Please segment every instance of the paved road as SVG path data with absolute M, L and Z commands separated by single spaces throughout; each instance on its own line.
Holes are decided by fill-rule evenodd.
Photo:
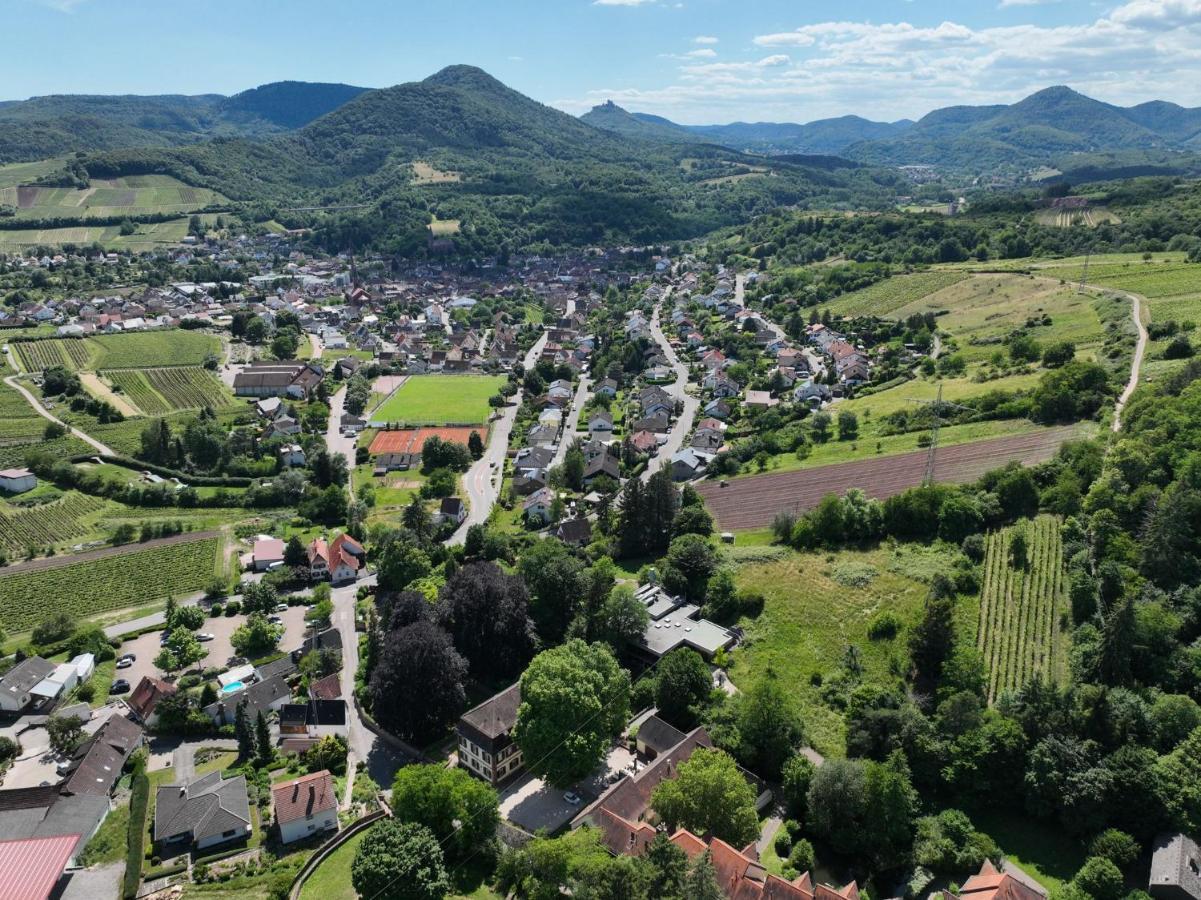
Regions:
M 351 436 L 343 436 L 340 430 L 340 423 L 344 410 L 347 387 L 344 385 L 330 397 L 330 412 L 325 441 L 330 453 L 341 455 L 345 458 L 348 470 L 352 472 L 355 465 L 355 453 L 357 437 Z
M 801 343 L 799 347 L 807 361 L 811 372 L 816 379 L 824 378 L 826 369 L 824 360 L 807 345 Z M 781 326 L 767 318 L 761 311 L 760 316 L 768 327 L 776 337 L 791 344 L 795 344 Z M 740 273 L 736 276 L 735 297 L 735 302 L 741 307 L 745 308 L 745 275 Z
M 476 461 L 462 477 L 469 507 L 468 516 L 459 528 L 446 542 L 449 546 L 458 546 L 465 543 L 468 527 L 486 522 L 498 497 L 503 476 L 504 463 L 517 411 L 521 404 L 522 394 L 520 388 L 492 425 L 488 446 L 480 460 Z M 527 370 L 532 369 L 547 341 L 545 330 L 526 355 L 523 362 Z
M 576 393 L 573 398 L 571 409 L 563 427 L 561 439 L 551 464 L 553 466 L 562 465 L 567 451 L 574 440 L 582 410 L 588 397 L 591 383 L 587 374 L 582 374 Z
M 1116 402 L 1112 426 L 1113 432 L 1119 432 L 1121 425 L 1121 415 L 1124 408 L 1132 394 L 1136 390 L 1148 340 L 1148 333 L 1141 316 L 1142 304 L 1142 298 L 1138 295 L 1125 292 L 1125 296 L 1132 302 L 1132 316 L 1138 332 L 1138 338 L 1132 362 L 1130 375 L 1127 383 Z
M 651 322 L 651 333 L 676 373 L 676 380 L 665 388 L 670 395 L 683 403 L 683 411 L 676 420 L 666 442 L 650 460 L 642 476 L 644 482 L 665 465 L 669 465 L 671 456 L 682 448 L 693 427 L 693 422 L 700 405 L 699 398 L 694 394 L 690 394 L 685 390 L 689 383 L 689 369 L 679 359 L 660 326 L 660 315 L 662 307 L 670 298 L 673 289 L 669 288 L 654 309 Z
M 45 408 L 32 392 L 19 383 L 16 376 L 7 376 L 4 381 L 7 385 L 20 393 L 35 411 L 40 415 L 50 421 L 68 427 L 71 434 L 87 443 L 102 454 L 117 455 L 111 448 L 76 428 L 68 426 L 64 422 L 53 415 Z

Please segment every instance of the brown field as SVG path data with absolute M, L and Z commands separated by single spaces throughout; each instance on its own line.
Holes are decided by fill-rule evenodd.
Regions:
M 473 431 L 481 431 L 481 438 L 485 435 L 479 428 L 452 426 L 441 427 L 424 427 L 413 429 L 402 429 L 379 432 L 372 441 L 369 451 L 373 456 L 383 453 L 419 453 L 426 439 L 433 436 L 439 437 L 443 440 L 455 442 L 466 446 Z
M 874 498 L 885 499 L 922 483 L 929 452 L 922 450 L 914 452 L 861 461 L 734 479 L 724 489 L 718 482 L 706 481 L 699 484 L 698 489 L 722 530 L 741 530 L 768 526 L 779 512 L 800 514 L 815 506 L 825 496 L 832 493 L 840 495 L 852 488 L 860 488 Z M 1080 436 L 1081 431 L 1076 425 L 1044 429 L 1033 433 L 951 446 L 939 450 L 936 459 L 936 481 L 960 484 L 973 481 L 988 471 L 1014 461 L 1032 465 L 1050 460 L 1063 442 Z
M 457 172 L 439 170 L 425 161 L 414 161 L 411 165 L 413 176 L 410 183 L 417 184 L 436 184 L 457 183 L 461 181 L 461 174 Z

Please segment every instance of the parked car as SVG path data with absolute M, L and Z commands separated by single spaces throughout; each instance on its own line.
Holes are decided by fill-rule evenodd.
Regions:
M 166 646 L 170 639 L 171 633 L 169 630 L 165 630 L 162 634 L 160 638 L 160 646 Z
M 129 692 L 130 688 L 130 685 L 128 681 L 124 679 L 117 679 L 112 684 L 110 688 L 110 694 L 119 694 Z
M 125 669 L 131 667 L 133 663 L 133 660 L 125 657 L 119 658 L 116 663 L 116 669 Z
M 574 792 L 569 791 L 564 793 L 563 798 L 565 802 L 572 806 L 579 806 L 582 802 L 580 797 Z
M 272 615 L 268 616 L 268 621 L 273 624 L 282 624 L 282 617 L 273 613 Z
M 199 642 L 208 642 L 214 640 L 215 636 L 211 633 L 197 633 L 196 638 Z
M 289 606 L 287 603 L 280 603 L 275 606 L 274 612 L 279 613 L 284 612 L 288 610 Z

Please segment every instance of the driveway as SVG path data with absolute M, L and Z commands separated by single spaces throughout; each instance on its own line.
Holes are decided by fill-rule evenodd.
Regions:
M 20 754 L 4 777 L 3 788 L 8 789 L 34 787 L 47 783 L 56 783 L 59 779 L 56 767 L 63 758 L 50 751 L 48 734 L 44 728 L 39 726 L 23 731 L 17 738 L 21 747 Z M 93 711 L 92 717 L 84 726 L 85 735 L 94 734 L 112 715 L 125 710 L 122 704 L 110 703 Z
M 541 779 L 527 773 L 500 793 L 500 810 L 502 817 L 532 833 L 544 828 L 549 834 L 566 827 L 579 812 L 603 793 L 617 774 L 627 772 L 633 764 L 633 754 L 622 745 L 612 749 L 606 759 L 592 775 L 569 789 L 581 798 L 579 806 L 568 804 L 564 799 L 564 790 L 554 788 Z
M 121 893 L 121 883 L 124 872 L 124 862 L 118 862 L 87 869 L 74 870 L 67 878 L 60 881 L 55 890 L 49 895 L 52 900 L 96 900 L 100 898 L 119 897 Z

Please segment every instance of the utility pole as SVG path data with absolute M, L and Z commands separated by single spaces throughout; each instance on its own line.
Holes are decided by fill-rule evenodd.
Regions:
M 1091 246 L 1086 252 L 1086 257 L 1082 272 L 1081 280 L 1076 293 L 1082 294 L 1086 292 L 1086 287 L 1088 278 L 1088 274 L 1091 258 Z
M 933 484 L 935 479 L 936 453 L 940 429 L 942 422 L 941 412 L 944 406 L 949 406 L 971 412 L 975 411 L 972 407 L 943 401 L 943 383 L 939 382 L 936 400 L 926 400 L 910 399 L 909 402 L 921 404 L 931 407 L 932 415 L 931 438 L 922 485 L 929 486 Z

